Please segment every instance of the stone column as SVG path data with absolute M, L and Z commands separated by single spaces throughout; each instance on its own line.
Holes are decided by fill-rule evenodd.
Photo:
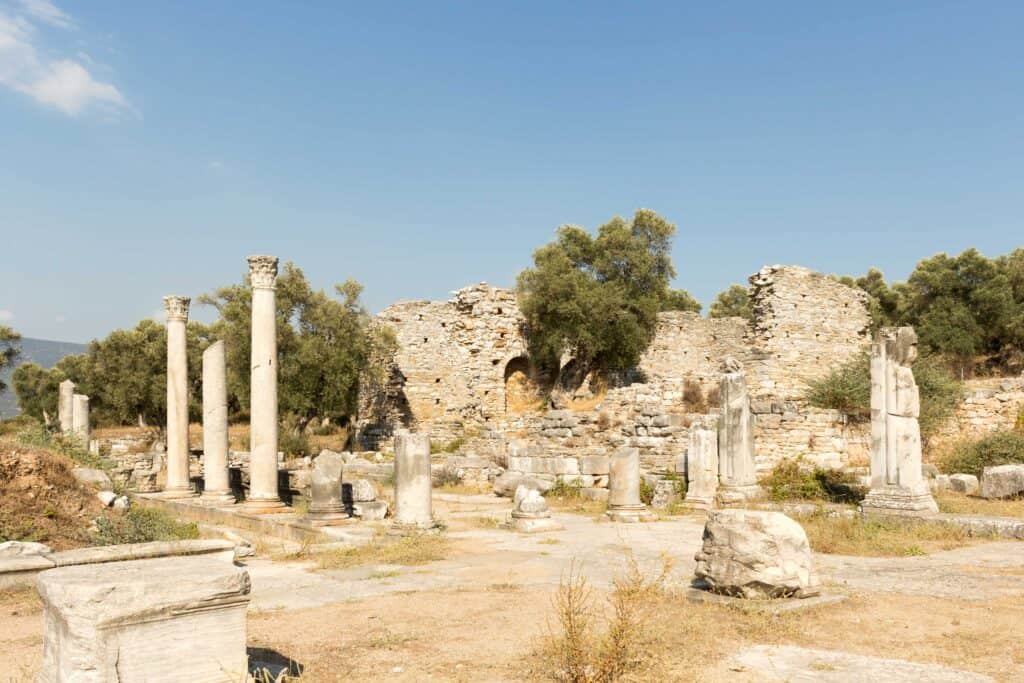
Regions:
M 73 400 L 75 385 L 70 379 L 62 381 L 59 385 L 58 410 L 58 419 L 61 433 L 66 436 L 72 435 L 73 429 Z
M 311 500 L 307 515 L 307 519 L 314 525 L 323 525 L 348 518 L 342 495 L 343 460 L 341 454 L 329 451 L 323 451 L 313 462 L 313 467 L 310 478 L 311 482 Z
M 655 518 L 640 499 L 640 457 L 638 448 L 623 446 L 612 455 L 609 462 L 609 491 L 607 516 L 614 521 L 627 522 L 647 521 Z
M 188 427 L 188 379 L 186 330 L 190 301 L 186 296 L 166 296 L 163 300 L 165 305 L 167 324 L 167 393 L 166 424 L 167 440 L 167 478 L 165 493 L 171 497 L 185 497 L 193 494 L 190 481 Z
M 718 502 L 723 506 L 740 506 L 761 496 L 761 490 L 757 483 L 753 436 L 753 420 L 750 408 L 744 371 L 742 365 L 735 358 L 726 358 L 722 364 L 723 376 L 720 383 L 721 413 L 718 431 L 719 459 L 719 477 Z
M 249 271 L 252 294 L 250 427 L 250 487 L 246 502 L 248 508 L 256 510 L 270 510 L 283 507 L 278 490 L 278 398 L 277 392 L 278 367 L 276 328 L 276 299 L 275 294 L 278 259 L 273 256 L 248 256 Z
M 718 485 L 718 442 L 717 425 L 700 421 L 693 424 L 690 431 L 686 462 L 687 490 L 684 505 L 689 508 L 706 510 L 714 508 Z
M 84 449 L 89 449 L 90 435 L 89 397 L 82 394 L 73 394 L 72 403 L 72 426 L 71 435 Z
M 918 420 L 920 409 L 919 393 L 911 367 L 917 356 L 917 336 L 912 327 L 881 329 L 871 347 L 871 431 L 872 437 L 871 488 L 861 505 L 862 513 L 872 514 L 928 515 L 939 511 L 921 471 L 921 441 Z
M 394 440 L 395 500 L 394 525 L 399 528 L 414 528 L 425 529 L 435 526 L 432 514 L 431 493 L 430 442 L 429 435 L 425 433 L 411 433 L 406 430 L 397 432 Z
M 225 345 L 223 341 L 216 341 L 203 352 L 202 361 L 203 387 L 202 391 L 203 407 L 203 464 L 204 486 L 202 496 L 203 502 L 214 504 L 230 504 L 236 502 L 230 488 L 228 465 L 228 429 Z

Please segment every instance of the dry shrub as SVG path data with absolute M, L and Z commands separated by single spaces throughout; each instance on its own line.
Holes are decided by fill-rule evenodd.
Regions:
M 666 555 L 659 573 L 654 578 L 646 578 L 631 554 L 627 572 L 613 580 L 613 589 L 607 598 L 606 608 L 602 610 L 595 602 L 594 592 L 574 560 L 563 577 L 552 602 L 559 622 L 556 630 L 549 627 L 549 632 L 538 648 L 534 675 L 565 683 L 609 683 L 626 679 L 651 680 L 660 663 L 661 648 L 656 646 L 654 632 L 648 628 L 648 615 L 658 600 L 664 596 L 665 584 L 674 563 Z
M 700 413 L 706 412 L 707 406 L 702 389 L 699 383 L 691 379 L 685 379 L 683 389 L 683 400 L 691 412 Z
M 720 386 L 716 384 L 707 391 L 705 397 L 705 401 L 709 409 L 714 408 L 719 408 L 721 404 L 721 399 Z

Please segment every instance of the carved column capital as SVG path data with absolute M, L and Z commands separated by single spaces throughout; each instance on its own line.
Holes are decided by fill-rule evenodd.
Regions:
M 274 256 L 262 255 L 254 255 L 248 257 L 250 281 L 253 288 L 264 289 L 274 289 L 276 284 L 276 277 L 278 273 L 278 258 Z
M 187 322 L 188 318 L 190 303 L 190 298 L 182 296 L 165 296 L 163 299 L 168 322 L 173 321 L 178 321 Z

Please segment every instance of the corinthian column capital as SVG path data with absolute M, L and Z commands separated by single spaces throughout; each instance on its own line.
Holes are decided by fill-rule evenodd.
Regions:
M 180 321 L 187 322 L 190 304 L 190 298 L 182 296 L 165 296 L 163 298 L 167 319 L 169 321 Z
M 262 289 L 275 289 L 276 279 L 278 271 L 278 258 L 274 256 L 262 255 L 254 255 L 248 257 L 250 281 L 253 288 Z

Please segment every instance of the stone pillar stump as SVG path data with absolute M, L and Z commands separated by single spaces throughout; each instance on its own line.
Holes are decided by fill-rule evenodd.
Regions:
M 656 518 L 640 500 L 640 457 L 638 448 L 623 446 L 614 453 L 609 462 L 609 490 L 607 515 L 612 521 L 627 522 L 649 521 Z
M 397 433 L 394 440 L 395 498 L 394 525 L 396 529 L 429 529 L 436 526 L 432 514 L 431 492 L 432 488 L 430 450 L 430 439 L 427 433 L 414 433 L 404 430 Z

